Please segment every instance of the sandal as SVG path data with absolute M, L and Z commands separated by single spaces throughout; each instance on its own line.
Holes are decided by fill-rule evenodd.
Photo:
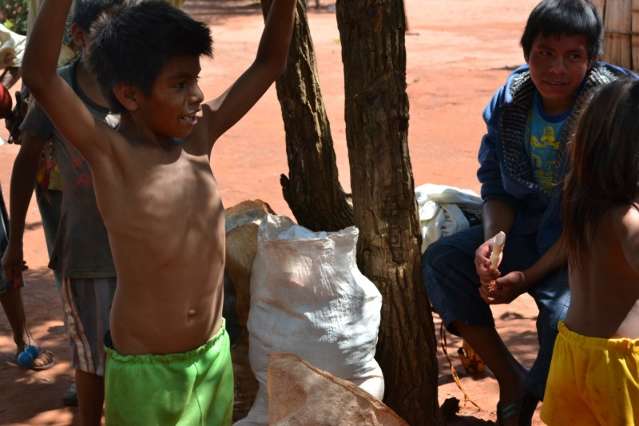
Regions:
M 16 362 L 20 367 L 37 371 L 45 370 L 51 368 L 55 363 L 55 357 L 53 353 L 47 350 L 41 350 L 34 346 L 30 345 L 25 347 L 25 349 L 16 356 Z

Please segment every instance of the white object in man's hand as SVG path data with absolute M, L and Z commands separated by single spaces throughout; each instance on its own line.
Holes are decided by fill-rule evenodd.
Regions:
M 505 245 L 506 235 L 503 231 L 498 232 L 491 240 L 491 252 L 490 259 L 492 268 L 497 269 L 501 261 L 504 245 Z

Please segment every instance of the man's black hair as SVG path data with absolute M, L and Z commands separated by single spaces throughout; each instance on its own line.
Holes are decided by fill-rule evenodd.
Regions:
M 151 92 L 152 87 L 163 67 L 168 61 L 176 57 L 205 55 L 212 56 L 212 38 L 208 26 L 193 19 L 182 11 L 162 1 L 150 0 L 136 4 L 130 3 L 107 15 L 103 15 L 92 28 L 92 37 L 89 60 L 98 81 L 114 112 L 125 112 L 124 107 L 117 101 L 112 88 L 119 83 L 129 84 L 140 89 L 148 96 Z
M 88 33 L 90 30 L 92 25 L 101 14 L 112 7 L 123 4 L 124 0 L 75 0 L 72 13 L 72 23 L 76 24 L 82 30 Z
M 545 36 L 558 35 L 585 35 L 587 42 L 589 59 L 593 60 L 602 54 L 602 47 L 603 27 L 601 18 L 594 4 L 589 0 L 544 0 L 533 9 L 529 17 L 520 43 L 523 49 L 525 58 L 529 58 L 533 42 L 540 34 Z

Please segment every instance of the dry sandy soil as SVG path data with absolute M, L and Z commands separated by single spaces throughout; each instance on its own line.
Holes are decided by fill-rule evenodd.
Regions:
M 406 39 L 408 58 L 407 80 L 411 106 L 410 149 L 416 185 L 428 182 L 454 185 L 479 190 L 475 175 L 477 148 L 484 129 L 480 113 L 491 95 L 507 76 L 509 69 L 524 61 L 518 42 L 526 17 L 537 0 L 406 0 L 410 31 Z M 14 348 L 6 318 L 0 316 L 0 424 L 64 425 L 73 423 L 74 409 L 61 408 L 61 397 L 71 381 L 70 354 L 63 329 L 61 305 L 49 271 L 40 218 L 34 201 L 29 210 L 25 246 L 25 256 L 30 268 L 25 274 L 24 296 L 30 329 L 40 345 L 55 352 L 59 363 L 50 370 L 39 373 L 18 369 L 13 362 Z M 279 189 L 279 174 L 287 171 L 283 126 L 275 91 L 271 89 L 249 114 L 216 144 L 212 163 L 225 203 L 229 206 L 247 199 L 262 198 L 281 214 L 290 214 Z M 237 1 L 204 1 L 188 0 L 186 6 L 190 12 L 210 23 L 215 39 L 215 60 L 204 60 L 201 83 L 205 94 L 211 97 L 222 92 L 251 61 L 263 25 L 259 9 Z M 343 115 L 343 83 L 339 35 L 331 3 L 324 0 L 320 11 L 310 10 L 309 19 L 316 50 L 323 94 L 331 122 L 341 181 L 349 189 L 349 174 Z M 532 298 L 522 297 L 510 306 L 494 308 L 495 318 L 505 340 L 524 364 L 530 365 L 536 353 L 535 320 L 536 311 Z M 494 420 L 498 386 L 490 374 L 478 378 L 464 377 L 456 352 L 460 340 L 449 336 L 448 351 L 462 378 L 464 390 L 482 409 L 478 410 L 468 404 L 461 410 L 464 417 L 454 424 L 483 424 L 479 419 Z M 448 364 L 440 349 L 440 401 L 453 396 L 463 400 L 463 395 L 453 381 Z M 10 172 L 18 147 L 5 145 L 0 148 L 0 178 L 7 201 Z

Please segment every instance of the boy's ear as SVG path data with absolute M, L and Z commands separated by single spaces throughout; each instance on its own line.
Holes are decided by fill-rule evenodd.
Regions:
M 116 98 L 121 105 L 128 111 L 135 111 L 139 108 L 140 94 L 140 90 L 130 85 L 123 83 L 118 83 L 113 87 L 113 91 Z
M 78 49 L 83 49 L 86 44 L 86 38 L 87 36 L 83 30 L 75 23 L 73 23 L 70 30 L 71 32 L 71 37 L 73 41 L 74 46 Z

